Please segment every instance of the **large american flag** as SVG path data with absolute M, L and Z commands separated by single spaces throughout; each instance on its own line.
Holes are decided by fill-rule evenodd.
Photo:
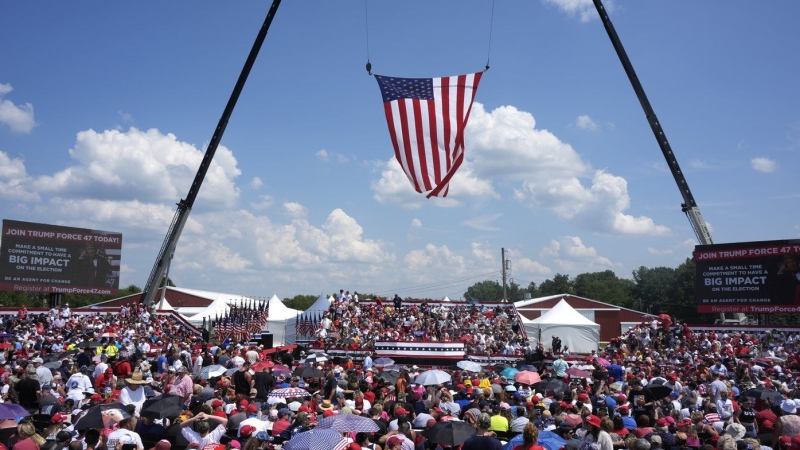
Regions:
M 464 75 L 435 78 L 400 78 L 375 75 L 382 94 L 387 122 L 396 158 L 417 192 L 428 192 L 427 197 L 447 195 L 451 178 L 464 160 L 464 133 L 482 72 Z

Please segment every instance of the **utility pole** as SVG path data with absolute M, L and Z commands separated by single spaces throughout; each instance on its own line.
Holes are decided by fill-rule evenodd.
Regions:
M 505 249 L 501 247 L 502 269 L 503 292 L 503 297 L 502 302 L 507 302 L 506 276 L 506 268 L 507 262 L 505 256 Z

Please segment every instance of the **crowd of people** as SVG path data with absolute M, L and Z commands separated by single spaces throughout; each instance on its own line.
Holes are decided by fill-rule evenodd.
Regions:
M 520 321 L 513 307 L 508 304 L 496 306 L 453 304 L 421 302 L 405 304 L 397 294 L 391 302 L 373 298 L 367 302 L 359 301 L 358 294 L 352 295 L 345 291 L 335 296 L 329 310 L 325 313 L 316 330 L 316 336 L 322 347 L 326 344 L 354 348 L 371 347 L 375 341 L 403 341 L 464 342 L 467 354 L 488 354 L 523 355 L 527 344 Z
M 5 319 L 0 369 L 0 445 L 16 450 L 87 449 L 129 450 L 198 448 L 206 450 L 277 448 L 310 431 L 326 429 L 332 420 L 352 415 L 370 423 L 369 431 L 340 432 L 337 448 L 381 450 L 451 449 L 582 450 L 736 450 L 800 449 L 800 334 L 766 330 L 724 333 L 695 332 L 688 326 L 657 318 L 649 319 L 590 355 L 565 355 L 540 345 L 538 365 L 518 368 L 539 373 L 535 381 L 524 383 L 514 367 L 485 366 L 475 371 L 443 366 L 444 379 L 417 383 L 428 368 L 376 365 L 373 353 L 362 360 L 311 357 L 312 348 L 281 354 L 246 342 L 211 342 L 169 315 L 158 315 L 138 304 L 113 313 L 75 314 L 67 306 L 33 314 L 24 309 Z M 361 304 L 352 300 L 334 303 L 321 326 L 334 341 L 360 338 L 360 348 L 378 338 L 461 340 L 485 352 L 523 356 L 532 350 L 522 339 L 513 307 L 411 305 L 393 302 Z M 447 443 L 432 437 L 434 431 L 450 421 L 469 430 L 463 439 Z

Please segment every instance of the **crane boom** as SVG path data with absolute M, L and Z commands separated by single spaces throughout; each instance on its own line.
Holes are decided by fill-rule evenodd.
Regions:
M 615 50 L 645 113 L 646 117 L 665 159 L 683 197 L 682 210 L 687 216 L 700 244 L 713 244 L 712 237 L 696 203 L 660 123 L 648 99 L 613 25 L 610 20 L 601 0 L 593 0 L 595 6 Z
M 257 57 L 276 12 L 282 0 L 274 0 L 262 25 L 227 104 L 220 119 L 186 198 L 181 200 L 177 205 L 177 209 L 142 294 L 141 302 L 148 306 L 153 303 L 159 284 L 164 277 L 170 261 L 175 251 L 178 241 L 214 156 L 235 106 Z

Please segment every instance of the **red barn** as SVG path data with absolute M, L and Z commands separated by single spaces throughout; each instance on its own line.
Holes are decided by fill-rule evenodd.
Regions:
M 594 300 L 567 294 L 559 294 L 550 296 L 524 300 L 513 303 L 517 310 L 524 317 L 531 320 L 538 318 L 545 312 L 552 308 L 563 299 L 573 308 L 590 320 L 600 325 L 600 342 L 605 343 L 622 334 L 622 332 L 642 322 L 643 318 L 647 313 L 641 312 Z

